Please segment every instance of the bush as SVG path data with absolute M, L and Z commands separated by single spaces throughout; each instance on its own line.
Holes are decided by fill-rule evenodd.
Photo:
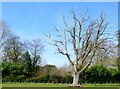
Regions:
M 42 73 L 40 76 L 34 77 L 33 78 L 28 76 L 27 75 L 26 71 L 24 70 L 24 66 L 23 64 L 13 63 L 3 63 L 2 68 L 2 81 L 5 82 L 32 82 L 39 83 L 37 82 L 44 83 L 49 83 L 47 82 L 52 83 L 72 83 L 73 80 L 72 76 L 67 76 L 65 77 L 54 74 L 50 75 L 52 74 L 48 74 Z M 111 68 L 107 68 L 101 65 L 96 65 L 94 66 L 93 66 L 86 70 L 84 73 L 80 74 L 80 82 L 89 82 L 94 83 L 94 82 L 98 83 L 113 82 L 120 82 L 120 73 L 117 69 Z
M 72 83 L 72 77 L 70 76 L 65 77 L 54 75 L 43 75 L 39 77 L 29 78 L 28 78 L 24 81 L 29 82 L 42 83 Z
M 5 62 L 7 63 L 2 63 L 2 78 L 3 80 L 1 81 L 10 82 L 17 82 L 22 80 L 26 78 L 26 75 L 25 77 L 23 70 L 24 72 L 24 65 L 23 64 L 19 64 L 12 62 L 13 63 L 8 62 L 10 63 Z
M 86 75 L 85 79 L 89 82 L 95 83 L 93 82 L 102 83 L 112 80 L 109 78 L 111 78 L 111 74 L 109 70 L 108 72 L 108 69 L 101 65 L 95 65 L 97 66 L 93 66 L 86 71 Z
M 118 72 L 113 76 L 116 81 L 120 83 L 120 71 L 116 71 Z
M 72 76 L 66 76 L 65 79 L 66 83 L 72 83 L 73 79 Z

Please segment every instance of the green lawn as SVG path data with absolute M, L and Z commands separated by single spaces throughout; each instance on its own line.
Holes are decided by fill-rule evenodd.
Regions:
M 9 83 L 4 83 L 3 82 L 2 87 L 66 87 L 70 85 L 71 84 L 59 84 L 45 83 L 13 83 L 7 82 Z M 82 86 L 87 87 L 118 87 L 119 86 L 120 88 L 120 84 L 85 84 Z
M 67 84 L 59 84 L 45 83 L 4 83 L 3 82 L 2 87 L 65 87 L 69 85 Z

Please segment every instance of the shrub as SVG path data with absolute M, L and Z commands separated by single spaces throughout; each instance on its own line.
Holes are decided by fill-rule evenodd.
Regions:
M 87 70 L 86 75 L 86 80 L 88 80 L 90 82 L 95 82 L 102 83 L 108 81 L 110 81 L 111 75 L 110 71 L 108 71 L 108 69 L 101 65 L 95 65 L 97 66 L 93 66 Z

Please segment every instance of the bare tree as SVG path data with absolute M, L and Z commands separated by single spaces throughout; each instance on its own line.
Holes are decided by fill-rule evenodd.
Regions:
M 118 31 L 118 46 L 120 49 L 120 28 Z M 119 51 L 119 53 L 120 53 L 120 52 Z M 119 56 L 120 56 L 120 55 L 119 54 Z
M 58 67 L 58 75 L 65 77 L 70 75 L 70 66 L 66 64 L 62 64 L 64 65 L 60 67 Z
M 96 50 L 96 54 L 95 55 L 92 63 L 95 65 L 98 64 L 98 65 L 102 65 L 106 67 L 116 67 L 116 63 L 117 53 L 117 49 L 116 44 L 111 41 L 107 41 L 103 43 L 105 44 L 103 45 L 106 45 L 106 49 L 104 50 L 105 49 L 100 49 Z
M 3 48 L 3 53 L 4 53 L 3 57 L 3 61 L 9 61 L 7 60 L 11 61 L 16 62 L 20 61 L 18 60 L 22 53 L 23 49 L 23 47 L 22 42 L 21 42 L 19 37 L 14 35 L 10 35 L 12 36 L 8 36 L 10 37 L 7 39 L 5 44 Z
M 33 61 L 33 69 L 34 69 L 36 65 L 38 62 L 41 63 L 41 58 L 42 60 L 41 55 L 44 47 L 40 39 L 36 39 L 32 41 L 31 45 L 32 51 L 31 49 L 31 54 Z M 35 70 L 33 70 L 33 71 L 34 71 Z
M 120 28 L 118 31 L 118 52 L 117 65 L 119 72 L 120 70 Z
M 50 34 L 46 35 L 48 38 L 52 40 L 51 44 L 55 46 L 53 47 L 56 47 L 58 53 L 59 53 L 66 56 L 71 65 L 72 69 L 73 82 L 72 85 L 74 87 L 79 86 L 79 75 L 89 67 L 94 57 L 97 50 L 98 49 L 105 49 L 103 44 L 102 43 L 107 40 L 107 35 L 106 37 L 105 31 L 107 27 L 109 22 L 107 22 L 106 23 L 105 16 L 102 12 L 100 15 L 100 19 L 97 19 L 93 21 L 90 16 L 84 16 L 80 19 L 78 19 L 75 12 L 73 11 L 72 10 L 73 18 L 73 26 L 71 27 L 69 27 L 67 22 L 66 21 L 64 17 L 63 16 L 63 20 L 65 27 L 65 29 L 63 31 L 59 30 L 56 26 L 56 30 L 58 33 L 57 37 L 52 37 Z M 73 59 L 72 56 L 70 55 L 71 51 L 69 50 L 70 48 L 72 44 L 74 54 L 71 55 L 73 55 Z M 71 42 L 68 42 L 69 38 L 71 38 Z M 71 45 L 69 44 L 71 43 Z
M 10 33 L 10 28 L 4 21 L 0 20 L 0 50 L 2 48 L 5 43 L 6 38 L 7 38 Z
M 32 68 L 35 73 L 35 69 L 38 63 L 39 65 L 41 62 L 42 57 L 42 53 L 44 49 L 44 45 L 43 45 L 41 40 L 38 38 L 36 39 L 35 39 L 31 41 L 26 41 L 24 44 L 25 47 L 24 47 L 26 51 L 29 51 L 31 56 L 32 62 Z

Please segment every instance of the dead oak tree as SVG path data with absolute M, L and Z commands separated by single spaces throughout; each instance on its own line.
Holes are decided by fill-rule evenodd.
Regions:
M 103 43 L 103 42 L 107 40 L 107 37 L 105 35 L 105 31 L 108 25 L 108 22 L 105 21 L 105 16 L 102 12 L 100 15 L 100 19 L 92 20 L 91 22 L 91 17 L 89 16 L 85 16 L 80 19 L 78 19 L 75 12 L 72 12 L 73 16 L 73 25 L 70 29 L 68 25 L 68 24 L 63 16 L 63 20 L 65 27 L 66 28 L 62 31 L 57 28 L 56 29 L 59 35 L 56 36 L 60 37 L 62 37 L 58 39 L 57 37 L 52 37 L 50 34 L 46 35 L 50 40 L 51 38 L 51 44 L 55 46 L 53 47 L 56 47 L 58 53 L 59 53 L 66 56 L 71 65 L 72 68 L 71 73 L 72 71 L 73 81 L 72 86 L 74 87 L 79 86 L 79 78 L 81 73 L 87 69 L 90 65 L 95 55 L 97 49 L 105 49 Z M 70 48 L 71 46 L 69 45 L 67 44 L 71 44 L 72 45 L 74 54 L 71 55 L 75 56 L 72 58 L 70 55 L 71 52 L 69 50 Z M 68 42 L 68 38 L 70 39 L 71 37 L 71 42 Z

